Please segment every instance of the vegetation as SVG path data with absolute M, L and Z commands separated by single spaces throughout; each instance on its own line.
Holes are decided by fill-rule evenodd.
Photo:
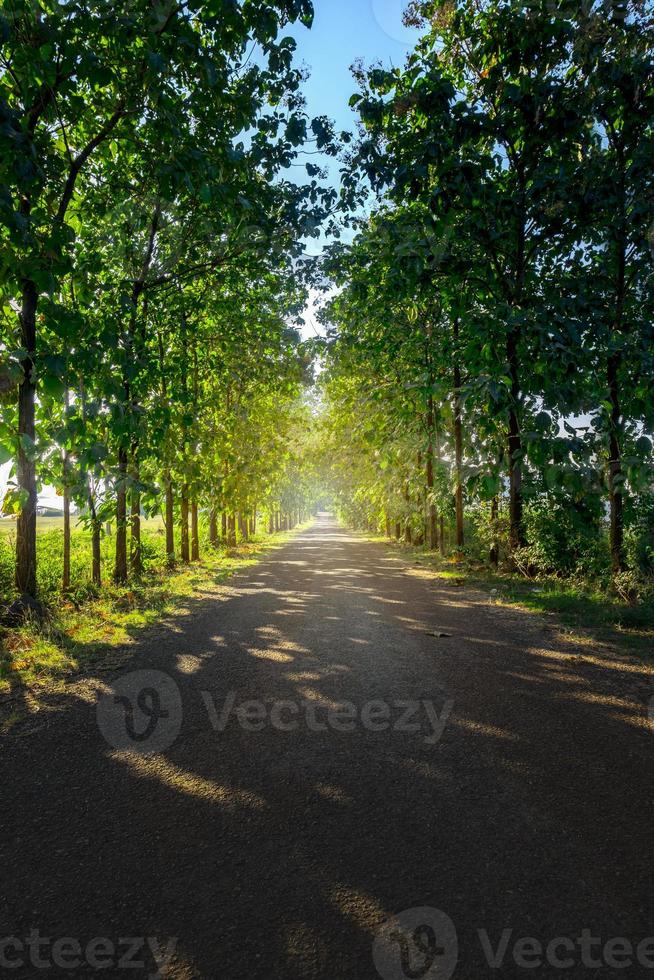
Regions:
M 199 599 L 218 596 L 222 584 L 235 572 L 251 566 L 290 537 L 290 532 L 258 533 L 230 548 L 211 549 L 206 538 L 208 527 L 201 528 L 201 544 L 207 547 L 202 561 L 169 570 L 165 547 L 165 528 L 159 519 L 144 522 L 142 540 L 145 570 L 138 580 L 122 585 L 109 580 L 100 589 L 87 582 L 71 590 L 62 601 L 60 594 L 63 527 L 50 528 L 37 535 L 37 547 L 40 596 L 52 602 L 46 617 L 27 614 L 21 622 L 7 624 L 0 628 L 0 696 L 28 687 L 33 708 L 43 702 L 73 675 L 88 670 L 111 669 L 130 659 L 143 629 L 193 612 Z M 74 580 L 82 584 L 85 569 L 89 566 L 91 547 L 90 534 L 83 529 L 74 529 L 71 535 L 71 564 Z M 4 588 L 13 568 L 11 534 L 0 537 L 0 574 Z M 21 716 L 20 698 L 14 695 L 0 712 L 0 732 Z M 110 555 L 110 538 L 103 538 L 103 558 Z
M 146 565 L 140 515 L 164 513 L 168 565 L 200 558 L 199 514 L 208 514 L 210 545 L 251 536 L 261 513 L 276 530 L 299 522 L 310 503 L 305 484 L 296 477 L 295 431 L 302 421 L 301 393 L 311 365 L 296 328 L 304 303 L 302 240 L 330 218 L 337 194 L 315 182 L 292 183 L 283 176 L 309 138 L 323 153 L 337 152 L 327 121 L 307 119 L 299 90 L 302 74 L 292 64 L 294 42 L 280 33 L 293 20 L 311 21 L 309 0 L 235 4 L 151 3 L 11 3 L 1 6 L 2 58 L 0 89 L 4 148 L 0 173 L 2 344 L 2 409 L 0 461 L 16 461 L 3 509 L 17 514 L 14 586 L 22 607 L 33 607 L 41 583 L 36 534 L 37 495 L 43 482 L 56 485 L 64 496 L 62 591 L 74 590 L 69 513 L 75 505 L 91 535 L 90 580 L 98 587 L 107 573 L 103 528 L 113 522 L 112 577 L 118 584 L 141 575 Z
M 261 531 L 279 532 L 303 522 L 326 487 L 349 522 L 457 559 L 500 566 L 527 579 L 537 575 L 611 591 L 621 603 L 650 603 L 654 570 L 654 455 L 652 232 L 654 225 L 654 12 L 648 0 L 415 0 L 406 17 L 424 31 L 403 68 L 356 67 L 358 139 L 335 133 L 328 119 L 308 117 L 287 24 L 312 22 L 311 0 L 241 0 L 231 3 L 9 0 L 0 4 L 0 250 L 0 462 L 13 466 L 3 511 L 16 515 L 14 552 L 0 540 L 0 587 L 11 616 L 39 615 L 62 594 L 75 610 L 109 590 L 113 602 L 174 567 L 220 556 Z M 310 285 L 327 288 L 325 341 L 302 341 L 302 317 Z M 38 494 L 46 483 L 63 495 L 63 528 L 36 538 Z M 301 162 L 306 151 L 342 159 L 341 187 L 323 186 L 320 165 Z M 324 233 L 334 239 L 318 263 L 306 258 L 306 239 Z M 356 227 L 350 241 L 339 241 L 342 225 Z M 321 367 L 318 398 L 313 392 L 315 363 Z M 300 165 L 307 176 L 290 180 L 290 167 Z
M 517 3 L 504 0 L 443 0 L 413 4 L 407 16 L 424 27 L 424 36 L 403 69 L 358 69 L 359 93 L 351 98 L 361 120 L 361 136 L 350 158 L 345 182 L 354 189 L 367 182 L 378 198 L 351 245 L 332 245 L 326 264 L 338 291 L 327 307 L 325 436 L 342 511 L 351 522 L 463 557 L 507 562 L 520 574 L 591 580 L 629 602 L 651 598 L 654 566 L 652 247 L 654 187 L 647 162 L 654 148 L 653 10 L 649 3 Z

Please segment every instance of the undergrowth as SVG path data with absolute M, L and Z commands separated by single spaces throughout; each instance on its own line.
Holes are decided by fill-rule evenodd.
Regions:
M 0 694 L 6 694 L 15 688 L 55 684 L 74 674 L 99 667 L 112 667 L 129 654 L 129 647 L 143 630 L 170 615 L 192 599 L 209 592 L 236 572 L 256 563 L 268 552 L 284 543 L 294 532 L 282 532 L 271 535 L 264 534 L 230 548 L 205 549 L 202 561 L 170 571 L 165 568 L 164 535 L 157 528 L 143 530 L 145 569 L 142 579 L 124 586 L 115 584 L 108 578 L 100 589 L 91 585 L 88 574 L 90 542 L 87 533 L 77 529 L 72 535 L 73 588 L 65 597 L 61 595 L 61 530 L 48 531 L 38 536 L 40 596 L 48 611 L 43 619 L 28 616 L 19 627 L 0 627 Z M 0 539 L 0 580 L 6 604 L 13 597 L 12 582 L 7 577 L 11 547 L 10 535 Z M 110 573 L 111 541 L 105 538 L 103 546 L 106 571 Z

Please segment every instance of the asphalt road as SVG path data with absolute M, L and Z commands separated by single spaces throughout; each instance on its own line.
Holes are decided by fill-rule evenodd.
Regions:
M 543 621 L 422 575 L 382 544 L 369 543 L 323 520 L 220 591 L 141 639 L 122 669 L 74 684 L 54 712 L 2 740 L 0 823 L 0 977 L 163 977 L 217 980 L 439 980 L 496 977 L 654 977 L 653 862 L 653 731 L 646 710 L 654 689 L 649 666 L 561 640 Z

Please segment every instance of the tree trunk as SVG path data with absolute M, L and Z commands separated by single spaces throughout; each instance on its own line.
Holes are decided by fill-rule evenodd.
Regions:
M 236 516 L 233 512 L 229 514 L 228 519 L 227 535 L 228 539 L 228 546 L 233 548 L 237 545 L 236 532 Z
M 189 531 L 189 507 L 188 486 L 183 484 L 180 500 L 180 556 L 183 563 L 188 564 L 190 560 Z
M 70 566 L 71 544 L 70 511 L 70 490 L 68 486 L 64 484 L 63 509 L 63 562 L 62 589 L 65 594 L 70 589 L 71 581 Z M 66 479 L 67 463 L 67 458 L 64 459 L 64 480 Z
M 100 539 L 102 523 L 98 518 L 91 485 L 89 482 L 88 487 L 88 503 L 91 516 L 91 534 L 92 556 L 92 580 L 93 584 L 99 587 L 101 586 L 101 554 Z
M 209 537 L 210 545 L 215 548 L 218 543 L 218 529 L 217 516 L 215 507 L 212 507 L 210 512 L 209 531 Z
M 509 511 L 509 540 L 511 552 L 526 544 L 523 522 L 522 468 L 522 447 L 520 421 L 520 392 L 519 354 L 520 326 L 516 324 L 511 327 L 508 333 L 506 343 L 506 354 L 509 367 L 509 377 L 511 382 L 508 421 Z M 519 203 L 516 211 L 517 227 L 515 274 L 515 288 L 510 300 L 513 314 L 522 310 L 527 261 L 526 239 L 527 234 L 525 173 L 522 168 L 518 168 Z
M 496 536 L 496 532 L 499 509 L 499 500 L 497 496 L 492 499 L 491 510 L 491 523 L 493 531 L 493 539 L 490 550 L 490 561 L 493 566 L 497 568 L 499 561 L 499 543 Z
M 462 552 L 464 545 L 464 516 L 463 493 L 463 443 L 461 397 L 461 376 L 458 347 L 459 333 L 459 323 L 457 317 L 454 322 L 454 337 L 456 348 L 454 355 L 454 382 L 453 405 L 454 434 L 455 452 L 455 501 L 456 523 L 456 547 L 458 552 Z
M 607 381 L 611 408 L 609 424 L 609 464 L 608 469 L 610 521 L 610 544 L 612 568 L 614 575 L 624 570 L 624 477 L 622 466 L 621 433 L 622 428 L 619 377 L 622 355 L 618 348 L 609 353 L 607 364 Z M 627 278 L 626 274 L 627 252 L 626 186 L 624 151 L 619 147 L 620 179 L 619 223 L 616 246 L 615 318 L 612 327 L 610 341 L 616 342 L 623 330 L 624 308 L 627 290 Z
M 441 513 L 440 522 L 440 552 L 441 556 L 445 557 L 445 522 L 444 517 Z
M 18 426 L 19 440 L 17 462 L 17 485 L 24 499 L 17 521 L 15 584 L 19 594 L 35 598 L 37 589 L 36 576 L 37 559 L 36 554 L 36 532 L 37 504 L 36 469 L 33 449 L 35 437 L 35 399 L 36 387 L 33 379 L 34 361 L 36 353 L 36 317 L 38 296 L 35 283 L 27 279 L 23 284 L 21 313 L 20 317 L 22 346 L 27 353 L 22 363 L 23 374 L 18 393 Z
M 274 520 L 274 516 L 272 512 L 269 515 L 268 528 L 268 532 L 269 534 L 273 534 L 275 529 Z
M 127 478 L 128 455 L 126 448 L 120 448 L 118 452 L 118 488 L 116 494 L 116 534 L 114 580 L 119 583 L 127 582 L 128 573 L 127 562 L 127 490 L 126 486 Z
M 188 487 L 185 483 L 182 488 L 180 507 L 180 553 L 182 562 L 188 564 L 190 560 L 189 543 L 189 504 Z
M 92 581 L 96 586 L 100 587 L 102 583 L 101 574 L 101 522 L 94 518 L 91 531 L 92 537 Z
M 516 331 L 511 331 L 507 343 L 507 357 L 509 364 L 511 383 L 511 398 L 509 412 L 508 454 L 509 458 L 509 519 L 510 529 L 509 534 L 510 546 L 512 551 L 524 546 L 522 481 L 521 440 L 520 424 L 518 410 L 520 392 L 518 366 L 518 336 Z
M 62 463 L 63 473 L 63 557 L 62 584 L 62 590 L 65 594 L 70 588 L 70 553 L 71 547 L 70 532 L 70 489 L 69 485 L 70 461 L 68 452 L 65 448 L 63 455 Z M 69 406 L 69 391 L 66 387 L 64 397 L 65 417 L 67 417 Z
M 175 564 L 174 523 L 174 499 L 171 475 L 167 471 L 165 479 L 165 510 L 166 514 L 165 523 L 167 567 L 170 569 L 174 568 Z
M 221 517 L 221 531 L 223 542 L 227 541 L 228 533 L 228 516 L 226 511 L 223 511 Z
M 437 513 L 435 504 L 432 498 L 434 487 L 433 443 L 430 436 L 430 441 L 427 452 L 426 475 L 428 502 L 428 541 L 430 550 L 436 550 L 438 537 L 437 530 Z
M 432 345 L 433 335 L 433 324 L 429 318 L 426 325 L 427 344 L 426 351 L 426 368 L 428 372 L 429 388 L 427 407 L 427 429 L 428 439 L 426 469 L 427 523 L 427 538 L 429 550 L 437 549 L 437 513 L 433 495 L 435 481 L 434 476 L 434 447 L 435 425 L 435 413 L 433 391 L 434 378 Z
M 406 515 L 404 529 L 404 539 L 406 544 L 412 544 L 412 535 L 410 514 Z M 410 494 L 408 484 L 405 488 L 404 497 L 406 505 L 410 505 Z
M 623 511 L 623 480 L 620 439 L 620 404 L 618 382 L 618 374 L 620 355 L 616 352 L 608 358 L 607 377 L 611 407 L 611 414 L 609 444 L 609 464 L 608 469 L 610 521 L 610 545 L 613 574 L 621 572 L 624 566 L 623 553 L 624 526 Z
M 140 515 L 141 503 L 140 492 L 134 484 L 131 490 L 131 504 L 130 523 L 131 529 L 130 552 L 130 568 L 133 576 L 140 577 L 143 571 L 142 562 L 141 533 L 141 524 Z M 138 483 L 139 479 L 138 456 L 138 451 L 135 445 L 132 450 L 132 478 L 135 484 Z
M 193 500 L 191 507 L 191 557 L 194 562 L 198 562 L 200 558 L 199 537 L 198 505 L 196 500 Z

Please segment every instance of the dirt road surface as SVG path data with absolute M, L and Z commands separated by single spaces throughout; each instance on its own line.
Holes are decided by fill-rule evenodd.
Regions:
M 480 980 L 487 977 L 654 977 L 653 842 L 654 732 L 647 715 L 653 677 L 648 665 L 564 642 L 540 620 L 424 575 L 382 544 L 367 542 L 324 518 L 259 565 L 233 579 L 229 587 L 141 638 L 121 671 L 85 679 L 36 725 L 20 727 L 2 740 L 0 976 L 207 978 L 211 980 Z

